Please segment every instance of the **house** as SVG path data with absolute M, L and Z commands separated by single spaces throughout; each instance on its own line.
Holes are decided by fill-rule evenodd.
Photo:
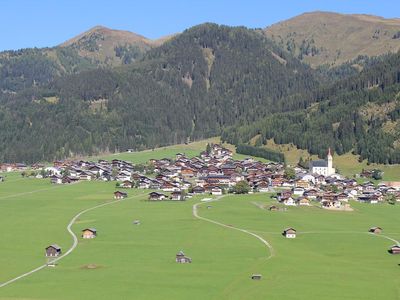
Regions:
M 303 187 L 297 187 L 293 188 L 293 194 L 295 195 L 302 196 L 304 194 L 305 190 Z
M 195 194 L 201 194 L 205 193 L 205 188 L 200 186 L 195 186 L 194 188 L 193 186 L 192 193 Z
M 262 276 L 261 274 L 253 274 L 251 277 L 252 280 L 261 280 Z
M 184 251 L 179 251 L 177 255 L 176 253 L 176 262 L 179 263 L 191 263 L 192 261 L 192 259 L 188 257 L 186 257 L 184 253 L 182 252 Z
M 287 206 L 296 206 L 296 204 L 295 200 L 291 197 L 287 197 L 287 198 L 280 199 L 282 200 L 280 202 Z
M 389 251 L 391 254 L 400 254 L 400 245 L 395 245 L 391 247 Z
M 211 194 L 214 195 L 222 195 L 222 189 L 220 187 L 216 186 L 211 189 Z
M 91 239 L 96 237 L 97 236 L 97 232 L 95 228 L 87 228 L 82 230 L 82 238 L 85 239 Z
M 302 206 L 308 206 L 310 205 L 310 201 L 305 197 L 300 197 L 297 199 L 296 200 L 297 205 Z
M 114 193 L 114 199 L 123 199 L 127 197 L 128 196 L 127 193 L 122 192 L 118 191 L 117 191 L 115 192 Z
M 62 254 L 61 247 L 56 244 L 53 244 L 45 248 L 45 253 L 46 257 L 57 257 L 61 255 Z
M 154 200 L 158 201 L 165 200 L 167 197 L 167 195 L 161 193 L 155 192 L 151 192 L 149 195 L 149 200 Z
M 286 228 L 283 232 L 282 234 L 287 238 L 295 238 L 296 236 L 296 230 L 292 228 Z
M 371 227 L 369 230 L 370 233 L 378 234 L 382 232 L 382 228 L 378 227 Z
M 175 191 L 171 193 L 171 200 L 181 201 L 185 200 L 185 195 L 180 191 Z
M 126 181 L 123 181 L 120 185 L 121 188 L 133 188 L 133 182 L 128 180 L 124 180 Z
M 52 184 L 62 184 L 62 177 L 58 175 L 54 175 L 50 177 L 50 180 Z

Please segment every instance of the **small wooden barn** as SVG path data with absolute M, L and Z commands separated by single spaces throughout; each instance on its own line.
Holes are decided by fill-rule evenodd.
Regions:
M 176 262 L 179 263 L 191 263 L 192 261 L 192 259 L 184 255 L 183 251 L 179 251 L 176 255 Z
M 94 228 L 87 228 L 82 230 L 82 238 L 85 239 L 91 239 L 96 237 L 97 235 L 97 230 Z
M 283 232 L 282 234 L 287 238 L 295 238 L 296 236 L 296 230 L 293 228 L 286 228 Z
M 45 253 L 46 257 L 57 257 L 61 255 L 62 254 L 61 247 L 56 244 L 53 244 L 45 248 Z
M 382 232 L 382 228 L 380 227 L 371 227 L 369 230 L 370 233 L 379 234 Z
M 390 248 L 389 252 L 392 254 L 400 254 L 400 245 L 394 245 Z
M 123 199 L 127 197 L 127 193 L 125 193 L 120 191 L 116 191 L 115 193 L 114 191 L 114 199 Z

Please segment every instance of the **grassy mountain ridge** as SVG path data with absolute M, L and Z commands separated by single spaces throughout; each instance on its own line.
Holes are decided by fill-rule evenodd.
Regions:
M 279 45 L 287 50 L 297 57 L 315 67 L 323 64 L 338 65 L 344 62 L 355 59 L 360 55 L 375 56 L 385 54 L 389 52 L 397 52 L 400 48 L 400 19 L 386 19 L 379 17 L 367 15 L 349 15 L 325 12 L 313 12 L 303 14 L 288 20 L 277 23 L 264 29 L 265 35 L 273 40 Z

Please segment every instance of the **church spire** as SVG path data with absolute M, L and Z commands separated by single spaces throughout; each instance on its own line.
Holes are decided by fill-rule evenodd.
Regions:
M 328 151 L 327 157 L 328 156 L 332 156 L 331 152 L 331 148 L 329 146 Z

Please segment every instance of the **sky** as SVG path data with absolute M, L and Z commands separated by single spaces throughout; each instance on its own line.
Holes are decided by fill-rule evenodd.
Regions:
M 400 18 L 400 5 L 399 0 L 263 0 L 138 0 L 52 0 L 0 0 L 0 50 L 18 49 L 32 47 L 50 47 L 55 46 L 97 25 L 101 25 L 111 28 L 131 31 L 152 39 L 183 31 L 190 27 L 201 23 L 208 22 L 235 26 L 240 25 L 252 28 L 266 27 L 272 24 L 295 16 L 303 13 L 317 10 L 344 13 L 357 13 L 378 15 L 387 18 Z

